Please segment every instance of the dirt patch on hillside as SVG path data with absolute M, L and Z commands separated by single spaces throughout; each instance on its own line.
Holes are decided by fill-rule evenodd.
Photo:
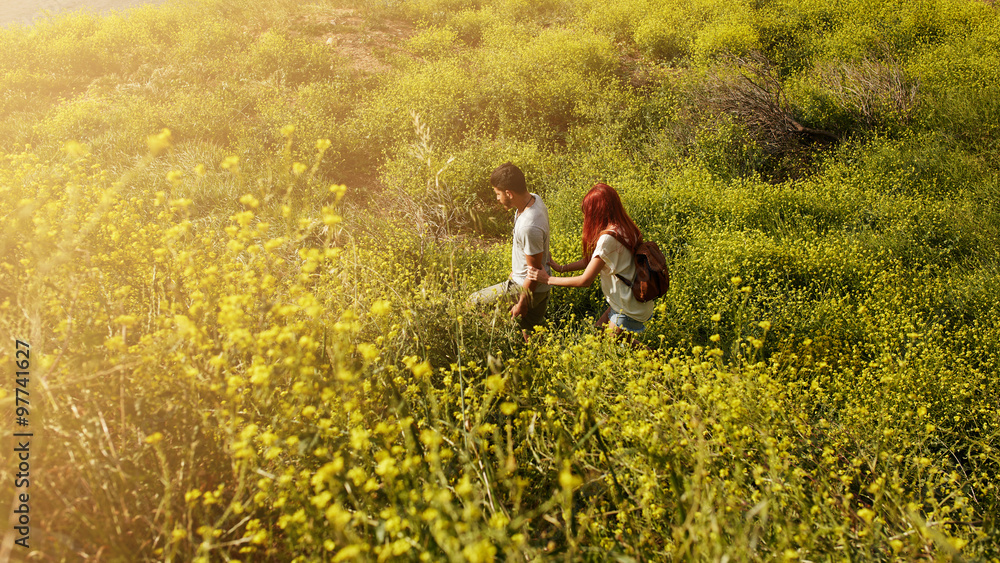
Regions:
M 414 28 L 409 22 L 388 20 L 382 21 L 375 25 L 361 17 L 353 9 L 330 9 L 303 18 L 304 28 L 314 30 L 314 38 L 332 47 L 351 61 L 351 65 L 355 70 L 368 74 L 379 74 L 392 69 L 387 59 L 395 55 L 413 56 L 404 49 L 404 42 L 414 35 Z

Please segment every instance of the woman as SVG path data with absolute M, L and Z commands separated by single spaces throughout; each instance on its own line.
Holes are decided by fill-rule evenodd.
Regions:
M 548 263 L 554 271 L 561 272 L 584 271 L 581 275 L 569 277 L 551 277 L 543 270 L 530 268 L 528 278 L 548 285 L 568 287 L 587 287 L 600 274 L 602 290 L 609 306 L 596 325 L 611 324 L 617 332 L 623 330 L 632 333 L 642 333 L 645 324 L 652 315 L 655 305 L 653 301 L 639 302 L 634 297 L 630 285 L 635 273 L 634 249 L 642 240 L 641 232 L 626 212 L 616 191 L 606 184 L 598 183 L 587 193 L 582 202 L 583 220 L 582 244 L 584 257 L 575 262 L 561 266 L 550 259 Z

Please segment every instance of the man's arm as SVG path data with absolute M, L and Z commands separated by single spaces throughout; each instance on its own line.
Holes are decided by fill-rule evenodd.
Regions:
M 531 294 L 537 286 L 539 282 L 526 277 L 522 285 L 522 290 L 519 300 L 512 308 L 510 312 L 512 317 L 520 316 L 528 311 L 530 307 Z M 532 268 L 541 269 L 544 267 L 543 261 L 545 253 L 544 252 L 533 255 L 526 255 L 526 261 L 529 267 L 529 272 Z

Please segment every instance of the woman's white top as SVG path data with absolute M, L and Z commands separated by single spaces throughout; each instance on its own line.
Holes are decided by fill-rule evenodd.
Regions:
M 634 320 L 645 323 L 650 319 L 654 311 L 655 301 L 640 302 L 635 299 L 631 288 L 615 275 L 620 275 L 627 280 L 633 280 L 635 273 L 635 261 L 632 252 L 618 241 L 615 237 L 609 234 L 603 234 L 598 238 L 592 258 L 598 256 L 602 259 L 605 265 L 600 273 L 601 287 L 608 303 L 616 311 L 626 315 Z

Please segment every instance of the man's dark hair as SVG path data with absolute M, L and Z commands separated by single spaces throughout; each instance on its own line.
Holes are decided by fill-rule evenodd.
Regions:
M 490 176 L 490 180 L 491 186 L 501 190 L 509 191 L 516 194 L 523 194 L 527 193 L 526 181 L 523 172 L 516 166 L 510 162 L 506 162 L 495 169 Z

